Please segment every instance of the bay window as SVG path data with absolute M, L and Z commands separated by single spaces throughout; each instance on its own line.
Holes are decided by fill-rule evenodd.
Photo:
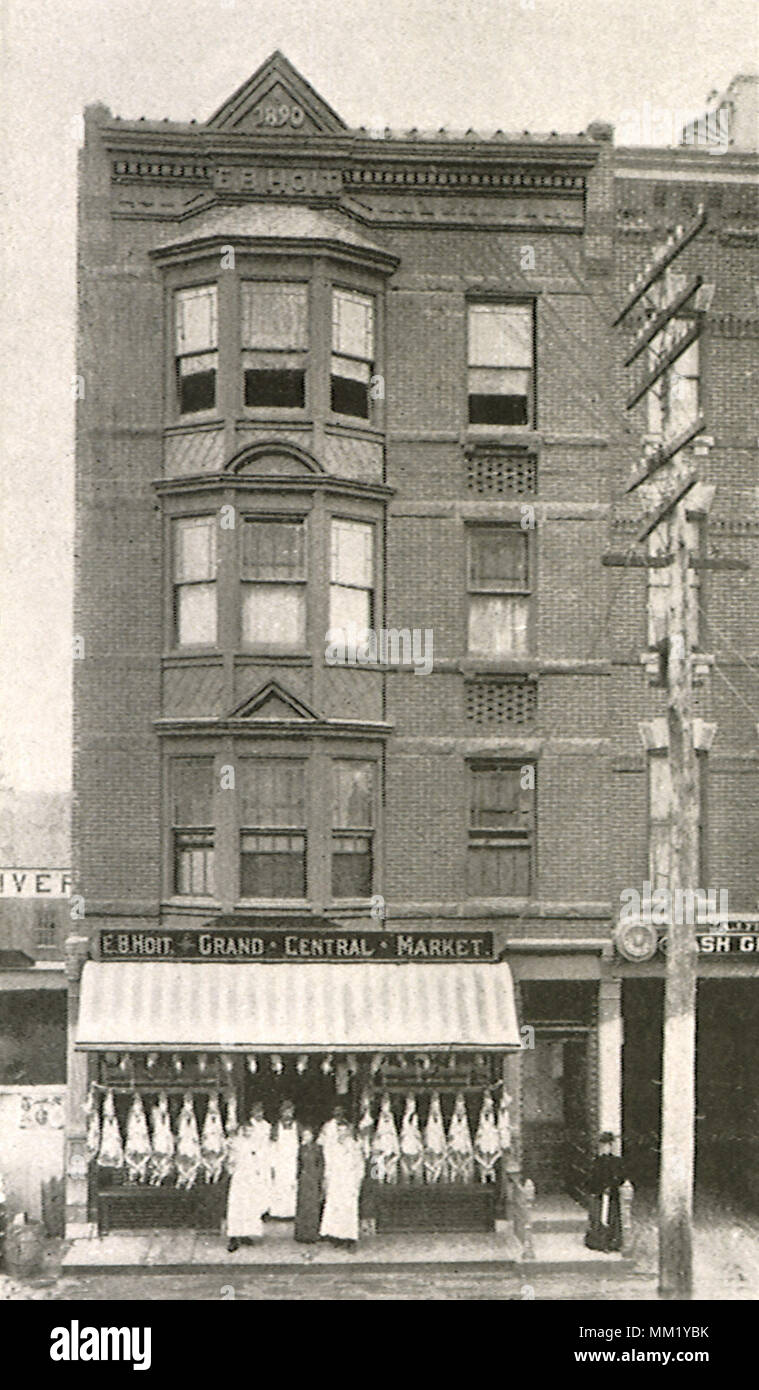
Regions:
M 370 418 L 370 387 L 375 352 L 374 301 L 372 297 L 355 291 L 335 288 L 332 295 L 331 407 L 335 413 L 366 419 Z
M 468 535 L 468 586 L 469 594 L 468 649 L 470 654 L 494 659 L 526 654 L 528 647 L 529 591 L 529 535 L 517 525 L 471 526 Z
M 217 290 L 215 284 L 177 290 L 175 296 L 175 358 L 178 402 L 180 415 L 215 409 L 216 391 L 218 332 Z
M 245 647 L 283 652 L 302 651 L 306 644 L 306 529 L 304 520 L 249 519 L 244 522 L 242 537 L 242 638 Z
M 245 405 L 252 407 L 289 408 L 302 409 L 306 402 L 305 388 L 308 341 L 308 287 L 306 283 L 244 281 L 242 285 L 241 318 Z
M 496 762 L 481 762 L 469 767 L 470 789 L 468 864 L 468 892 L 475 897 L 529 896 L 532 890 L 535 843 L 535 769 L 533 764 L 510 765 Z
M 213 759 L 208 757 L 174 759 L 171 766 L 171 811 L 173 854 L 173 892 L 180 896 L 214 896 L 214 824 L 213 801 Z
M 173 605 L 174 643 L 178 646 L 213 646 L 216 641 L 217 628 L 216 607 L 216 518 L 211 516 L 174 519 L 173 525 Z
M 306 765 L 303 760 L 280 758 L 269 760 L 246 758 L 240 762 L 240 892 L 241 898 L 300 899 L 306 896 Z
M 372 762 L 353 760 L 334 760 L 333 765 L 332 810 L 332 897 L 337 898 L 364 898 L 372 895 L 373 865 L 374 792 L 374 770 Z
M 533 424 L 534 409 L 533 354 L 533 304 L 484 302 L 468 304 L 468 416 L 470 424 L 500 426 L 524 426 Z

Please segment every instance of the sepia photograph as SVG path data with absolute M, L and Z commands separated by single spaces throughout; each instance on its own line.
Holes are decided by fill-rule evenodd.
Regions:
M 278 0 L 2 0 L 3 241 L 0 760 L 0 1298 L 5 1326 L 33 1303 L 46 1375 L 72 1360 L 155 1369 L 169 1353 L 161 1319 L 186 1303 L 509 1301 L 502 1327 L 556 1327 L 555 1363 L 719 1364 L 716 1321 L 759 1294 L 759 15 L 752 0 Z M 205 1311 L 214 1337 L 244 1325 Z

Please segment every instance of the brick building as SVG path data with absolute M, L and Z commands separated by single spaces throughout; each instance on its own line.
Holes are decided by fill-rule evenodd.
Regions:
M 657 875 L 662 813 L 655 791 L 664 696 L 649 687 L 640 658 L 648 646 L 646 570 L 609 570 L 602 557 L 627 545 L 633 522 L 618 502 L 649 426 L 642 408 L 626 416 L 625 337 L 610 325 L 633 272 L 705 191 L 710 223 L 687 257 L 714 286 L 697 376 L 706 426 L 698 445 L 706 479 L 720 484 L 708 525 L 708 542 L 748 557 L 757 531 L 756 486 L 756 155 L 744 152 L 615 150 L 611 126 L 551 136 L 351 129 L 277 53 L 204 124 L 119 120 L 101 105 L 87 109 L 80 179 L 80 319 L 77 484 L 74 873 L 88 931 L 70 942 L 69 1229 L 94 1217 L 94 1179 L 87 1178 L 82 1103 L 89 1084 L 132 1095 L 154 1075 L 193 1077 L 200 1095 L 208 1057 L 245 1105 L 275 1038 L 279 1068 L 335 1048 L 322 1102 L 373 1090 L 441 1092 L 446 1123 L 457 1089 L 469 1096 L 472 1129 L 486 1088 L 510 1095 L 508 1174 L 575 1191 L 597 1128 L 628 1129 L 642 1175 L 656 1142 L 654 1024 L 663 958 L 631 963 L 611 943 L 622 890 Z M 213 1038 L 186 1022 L 208 1003 L 198 971 L 221 969 L 264 991 L 278 965 L 184 965 L 227 931 L 235 943 L 260 929 L 274 953 L 338 933 L 378 950 L 376 933 L 465 959 L 421 965 L 413 1016 L 431 1028 L 392 1047 L 357 1020 L 383 1011 L 370 995 L 379 965 L 288 964 L 333 1000 L 335 1033 L 251 1035 L 219 1005 Z M 756 573 L 704 582 L 703 606 L 728 651 L 719 662 L 743 701 L 712 675 L 700 691 L 705 882 L 729 888 L 731 908 L 746 920 L 757 906 L 757 732 L 747 707 L 759 708 Z M 753 1007 L 758 959 L 747 952 L 702 961 L 709 987 L 728 989 L 731 1009 Z M 472 1026 L 440 1021 L 459 1001 Z M 716 994 L 707 992 L 708 1026 L 720 1028 Z M 508 999 L 482 1002 L 496 978 Z M 364 632 L 395 634 L 372 651 Z

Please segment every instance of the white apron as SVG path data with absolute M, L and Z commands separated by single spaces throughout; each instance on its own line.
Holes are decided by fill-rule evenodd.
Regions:
M 364 1160 L 358 1143 L 353 1138 L 347 1138 L 343 1141 L 334 1141 L 324 1147 L 325 1165 L 324 1185 L 325 1197 L 320 1228 L 320 1236 L 344 1240 L 359 1240 L 359 1197 L 364 1171 Z
M 268 1210 L 270 1194 L 270 1157 L 268 1139 L 259 1132 L 252 1136 L 241 1130 L 232 1142 L 230 1157 L 234 1166 L 229 1186 L 227 1204 L 227 1236 L 233 1238 L 258 1238 L 263 1234 L 262 1216 Z
M 277 1137 L 271 1144 L 271 1195 L 269 1212 L 272 1217 L 291 1220 L 295 1216 L 297 1184 L 298 1139 L 297 1126 L 294 1121 L 290 1126 L 279 1125 Z

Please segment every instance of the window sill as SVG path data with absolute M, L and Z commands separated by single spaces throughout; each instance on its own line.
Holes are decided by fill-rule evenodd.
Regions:
M 380 440 L 384 437 L 384 430 L 376 424 L 372 420 L 357 416 L 340 415 L 333 413 L 329 413 L 325 421 L 326 429 L 337 433 L 361 431 L 368 437 Z
M 251 421 L 262 422 L 286 423 L 291 422 L 299 425 L 311 423 L 312 413 L 308 407 L 299 407 L 254 406 L 243 404 L 240 415 L 238 417 L 238 423 L 246 423 Z
M 514 426 L 508 425 L 474 424 L 470 422 L 466 426 L 464 437 L 464 445 L 481 445 L 489 443 L 500 446 L 513 445 L 538 447 L 542 441 L 542 436 L 533 425 Z
M 203 664 L 211 658 L 215 664 L 221 664 L 223 657 L 221 650 L 215 646 L 187 646 L 189 647 L 173 648 L 166 651 L 162 654 L 162 659 L 165 663 L 178 664 L 190 663 Z
M 252 911 L 280 916 L 291 914 L 295 917 L 311 913 L 311 904 L 309 899 L 249 899 L 241 898 L 236 902 L 233 911 L 250 913 Z
M 183 434 L 191 431 L 201 424 L 204 429 L 222 429 L 224 422 L 216 411 L 210 412 L 201 411 L 193 414 L 179 417 L 167 423 L 164 428 L 164 433 L 168 435 Z
M 523 656 L 508 658 L 489 658 L 482 656 L 469 656 L 460 660 L 458 664 L 459 670 L 467 676 L 509 674 L 522 674 L 536 677 L 539 664 L 535 657 Z
M 252 650 L 241 648 L 235 655 L 235 661 L 241 664 L 255 665 L 276 663 L 286 665 L 297 665 L 304 666 L 311 665 L 313 659 L 311 653 L 302 651 L 284 652 L 280 651 Z

